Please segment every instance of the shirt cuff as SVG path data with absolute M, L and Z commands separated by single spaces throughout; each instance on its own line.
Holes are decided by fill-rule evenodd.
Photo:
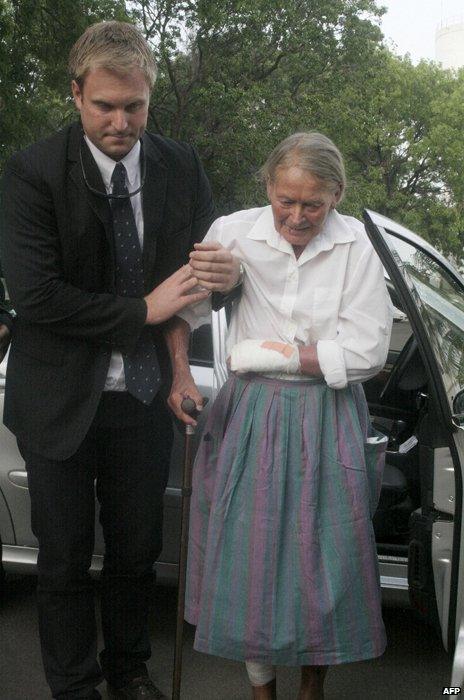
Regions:
M 343 352 L 342 348 L 334 341 L 330 340 L 319 340 L 317 343 L 317 353 L 319 364 L 325 380 L 328 386 L 335 389 L 341 389 L 347 387 L 347 376 Z
M 190 306 L 185 307 L 176 313 L 176 315 L 188 323 L 191 331 L 195 330 L 200 326 L 211 323 L 211 297 L 207 298 Z

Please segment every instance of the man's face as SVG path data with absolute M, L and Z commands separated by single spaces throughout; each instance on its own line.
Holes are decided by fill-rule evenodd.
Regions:
M 102 68 L 94 68 L 86 75 L 82 89 L 74 80 L 71 84 L 75 104 L 80 113 L 82 123 L 85 133 L 95 146 L 112 159 L 119 161 L 129 152 L 143 133 L 147 122 L 150 92 L 147 82 L 141 70 L 135 68 L 126 74 L 121 74 Z
M 310 240 L 319 234 L 331 209 L 335 206 L 340 197 L 340 194 L 333 194 L 324 187 L 320 180 L 296 166 L 286 168 L 277 168 L 274 180 L 268 183 L 267 191 L 273 214 L 275 228 L 294 248 L 296 252 L 301 252 Z

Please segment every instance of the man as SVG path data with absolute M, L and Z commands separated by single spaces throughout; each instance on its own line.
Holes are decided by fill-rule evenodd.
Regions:
M 171 421 L 164 403 L 170 387 L 168 350 L 173 364 L 173 381 L 169 401 L 178 417 L 191 421 L 180 409 L 180 400 L 187 394 L 200 401 L 186 362 L 186 327 L 181 320 L 172 318 L 179 310 L 215 291 L 226 291 L 236 284 L 239 270 L 229 253 L 217 246 L 206 251 L 205 271 L 193 277 L 187 254 L 203 236 L 214 216 L 209 184 L 192 147 L 144 132 L 155 71 L 151 52 L 139 32 L 128 23 L 108 22 L 91 26 L 72 47 L 69 63 L 75 104 L 80 113 L 80 122 L 14 156 L 6 169 L 3 203 L 5 216 L 2 259 L 8 287 L 17 313 L 9 361 L 3 422 L 15 433 L 28 472 L 33 530 L 39 541 L 38 580 L 39 625 L 45 673 L 54 698 L 97 698 L 103 672 L 111 698 L 165 698 L 148 677 L 146 663 L 150 655 L 148 624 L 153 582 L 152 567 L 161 550 L 162 500 L 167 478 L 171 438 Z M 99 667 L 96 658 L 96 628 L 92 586 L 88 573 L 94 542 L 94 477 L 106 547 L 101 583 L 101 604 L 104 645 Z

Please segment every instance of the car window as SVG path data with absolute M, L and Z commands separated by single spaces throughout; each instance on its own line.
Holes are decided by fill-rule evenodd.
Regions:
M 189 357 L 190 363 L 205 366 L 213 366 L 213 353 L 212 328 L 210 324 L 206 324 L 193 331 L 190 336 L 189 349 Z
M 391 335 L 390 346 L 390 351 L 396 353 L 400 352 L 411 335 L 412 332 L 410 323 L 407 317 L 399 319 L 394 318 Z
M 387 272 L 384 267 L 384 272 L 385 280 L 392 304 L 393 308 L 393 323 L 389 351 L 397 354 L 400 352 L 409 338 L 412 332 L 409 320 L 402 306 L 401 300 L 394 285 L 391 281 Z
M 459 283 L 446 268 L 425 251 L 391 234 L 387 234 L 390 249 L 407 283 L 427 331 L 431 346 L 442 374 L 446 391 L 450 400 L 464 387 L 464 291 Z

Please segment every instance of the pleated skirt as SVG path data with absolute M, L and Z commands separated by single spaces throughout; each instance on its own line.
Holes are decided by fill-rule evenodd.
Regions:
M 196 626 L 195 650 L 237 660 L 251 660 L 279 665 L 329 665 L 377 657 L 384 651 L 386 641 L 381 612 L 380 583 L 372 521 L 379 494 L 386 442 L 373 434 L 361 384 L 334 391 L 322 382 L 296 382 L 275 380 L 257 376 L 239 378 L 232 375 L 223 387 L 208 417 L 194 466 L 191 508 L 186 604 L 186 619 Z

